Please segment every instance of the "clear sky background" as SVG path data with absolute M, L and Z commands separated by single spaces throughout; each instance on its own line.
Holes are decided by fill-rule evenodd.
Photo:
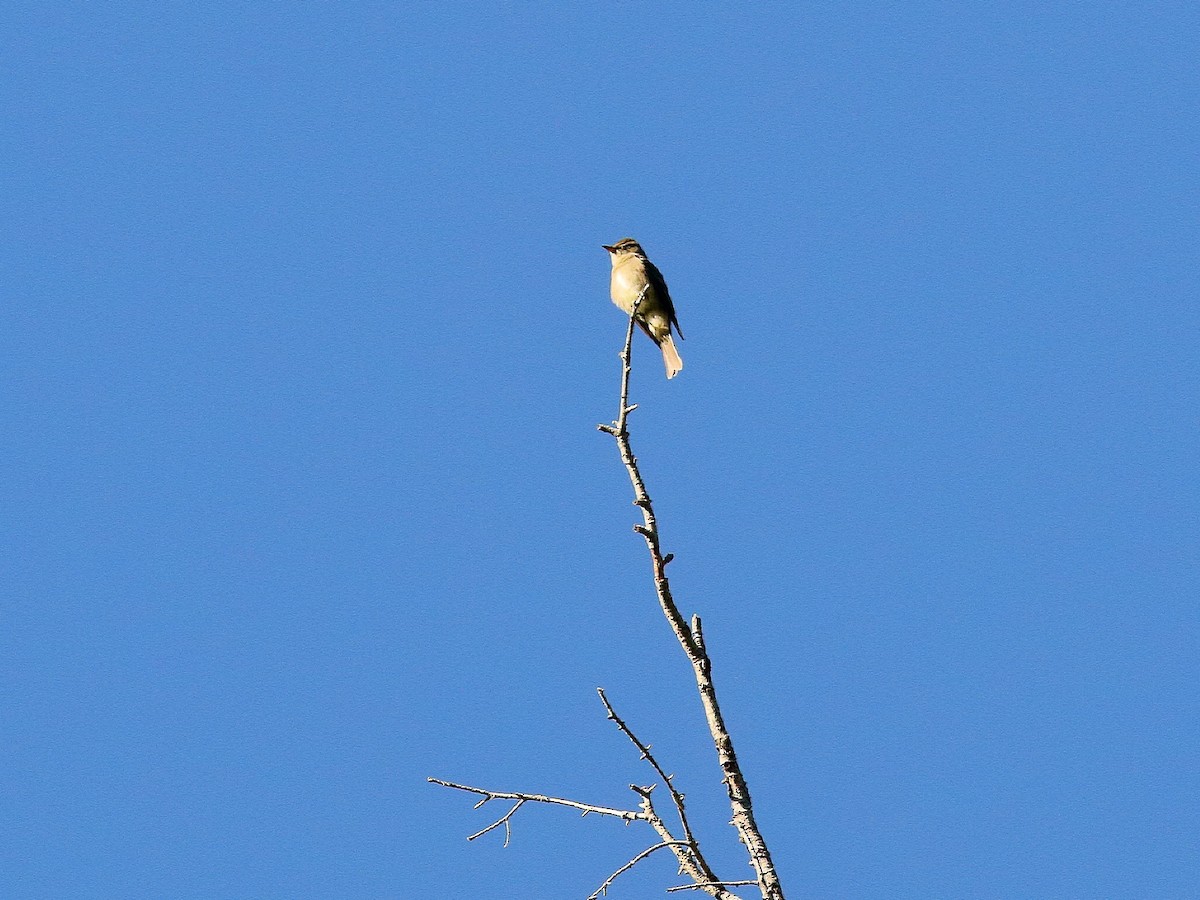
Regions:
M 633 440 L 656 505 L 682 611 L 702 613 L 722 698 L 767 839 L 792 898 L 1181 898 L 1200 885 L 1200 633 L 1198 543 L 1200 15 L 1194 3 L 867 3 L 21 3 L 2 11 L 0 413 L 3 618 L 0 630 L 0 896 L 27 898 L 581 898 L 654 837 L 646 829 L 539 807 L 520 811 L 508 849 L 497 834 L 463 840 L 503 811 L 424 783 L 428 776 L 630 807 L 651 775 L 602 712 L 597 685 L 678 778 L 720 875 L 747 878 L 687 665 L 655 604 L 626 476 L 600 423 L 615 417 L 623 317 L 609 304 L 607 242 L 634 235 L 667 276 L 683 327 L 685 371 L 669 384 L 648 341 L 635 344 Z M 657 856 L 617 883 L 610 898 L 653 897 L 682 880 Z

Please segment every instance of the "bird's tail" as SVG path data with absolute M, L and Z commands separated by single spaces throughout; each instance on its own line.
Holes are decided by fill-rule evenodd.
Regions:
M 659 344 L 663 357 L 666 370 L 666 378 L 671 379 L 683 369 L 683 362 L 675 346 L 671 335 L 668 333 Z

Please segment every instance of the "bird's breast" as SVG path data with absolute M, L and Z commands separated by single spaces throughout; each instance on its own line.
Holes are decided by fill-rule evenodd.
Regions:
M 630 257 L 615 264 L 612 271 L 610 295 L 614 304 L 628 313 L 647 282 L 644 266 L 637 257 Z

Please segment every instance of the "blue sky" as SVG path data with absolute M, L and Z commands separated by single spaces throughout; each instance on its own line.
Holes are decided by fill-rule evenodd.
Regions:
M 635 345 L 633 440 L 657 508 L 680 607 L 703 615 L 722 698 L 767 839 L 791 897 L 1183 897 L 1200 883 L 1197 396 L 1197 25 L 1194 4 L 469 4 L 8 4 L 1 15 L 5 287 L 0 342 L 3 575 L 0 894 L 21 898 L 582 897 L 653 838 L 647 831 L 548 809 L 521 810 L 510 846 L 463 839 L 491 820 L 425 776 L 630 807 L 649 774 L 602 713 L 597 685 L 679 780 L 711 860 L 725 878 L 747 877 L 686 665 L 655 605 L 626 477 L 599 423 L 615 416 L 623 319 L 608 301 L 605 244 L 632 234 L 667 275 L 684 333 L 685 372 L 668 384 L 646 340 Z M 655 896 L 679 881 L 666 858 L 651 858 L 615 885 L 611 898 Z

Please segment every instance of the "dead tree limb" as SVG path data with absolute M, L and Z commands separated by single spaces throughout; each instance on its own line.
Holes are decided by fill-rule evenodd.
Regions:
M 726 887 L 757 884 L 764 900 L 784 900 L 769 852 L 753 818 L 750 797 L 718 705 L 699 617 L 693 616 L 689 626 L 674 603 L 665 569 L 674 557 L 662 554 L 654 509 L 630 446 L 627 418 L 636 407 L 628 403 L 632 340 L 637 311 L 645 294 L 645 287 L 631 310 L 622 359 L 620 410 L 615 423 L 597 426 L 614 437 L 634 490 L 634 504 L 642 510 L 643 522 L 633 528 L 644 537 L 650 553 L 656 591 L 661 608 L 692 666 L 733 811 L 733 822 L 750 855 L 757 878 L 753 881 L 721 881 L 702 854 L 688 820 L 683 795 L 675 788 L 673 780 L 651 752 L 651 746 L 642 742 L 616 713 L 602 688 L 598 693 L 609 717 L 634 745 L 666 787 L 678 816 L 683 837 L 676 837 L 653 806 L 652 786 L 629 785 L 640 798 L 639 810 L 615 809 L 547 795 L 492 790 L 428 777 L 428 782 L 481 796 L 476 809 L 495 799 L 516 801 L 506 813 L 467 839 L 472 840 L 503 826 L 506 847 L 511 836 L 511 819 L 528 802 L 577 808 L 584 815 L 594 814 L 619 818 L 626 822 L 645 821 L 658 835 L 661 841 L 639 852 L 607 878 L 587 900 L 598 900 L 619 876 L 659 850 L 670 849 L 677 859 L 680 873 L 692 878 L 692 884 L 673 887 L 669 891 L 698 890 L 720 900 L 739 900 Z
M 640 296 L 631 311 L 624 349 L 621 355 L 622 371 L 619 413 L 615 423 L 596 426 L 601 430 L 613 436 L 633 487 L 634 503 L 642 512 L 643 522 L 633 527 L 645 540 L 650 556 L 655 587 L 661 609 L 693 668 L 697 686 L 733 813 L 732 821 L 749 855 L 764 900 L 783 900 L 782 888 L 768 849 L 754 818 L 750 794 L 736 756 L 732 740 L 721 713 L 712 676 L 712 664 L 705 647 L 699 617 L 693 616 L 691 628 L 675 605 L 666 571 L 673 554 L 662 554 L 660 536 L 652 502 L 632 449 L 627 424 L 628 416 L 637 406 L 628 404 L 632 340 L 637 310 L 642 300 Z

